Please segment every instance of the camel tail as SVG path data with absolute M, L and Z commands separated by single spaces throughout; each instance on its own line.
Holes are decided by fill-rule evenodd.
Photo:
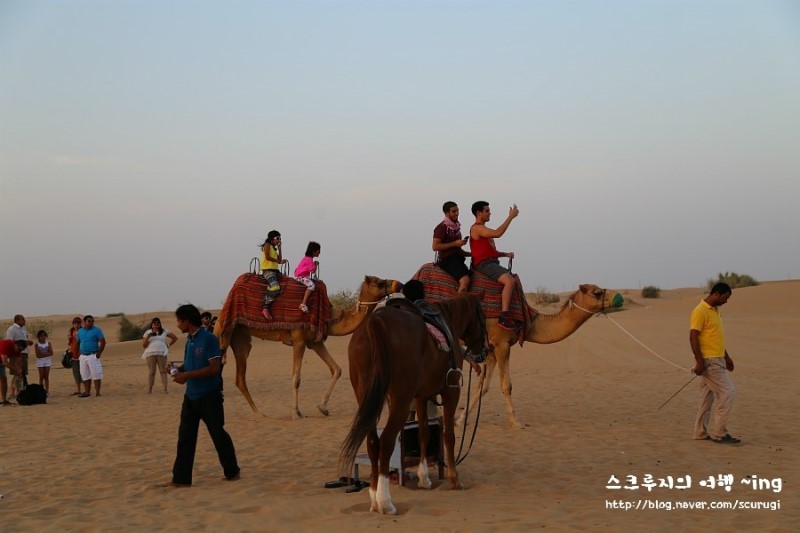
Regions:
M 366 362 L 369 373 L 366 380 L 366 386 L 363 390 L 362 397 L 357 398 L 359 405 L 347 436 L 342 445 L 339 463 L 341 472 L 350 472 L 356 455 L 361 445 L 371 430 L 376 428 L 388 390 L 389 382 L 388 348 L 385 342 L 388 333 L 386 323 L 373 315 L 368 319 L 366 324 L 368 339 L 369 355 Z

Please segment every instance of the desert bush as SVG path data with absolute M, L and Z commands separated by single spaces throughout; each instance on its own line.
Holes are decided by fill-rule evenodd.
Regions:
M 641 291 L 641 296 L 644 298 L 660 298 L 660 288 L 655 286 L 644 286 Z
M 116 312 L 112 313 L 109 313 L 105 315 L 106 318 L 110 318 L 121 317 L 125 315 L 123 312 Z
M 531 294 L 532 301 L 536 304 L 550 304 L 559 302 L 560 298 L 557 294 L 551 293 L 544 287 L 537 287 L 536 291 Z
M 725 272 L 724 274 L 719 272 L 716 280 L 712 278 L 707 280 L 707 287 L 709 291 L 716 283 L 723 282 L 728 284 L 732 289 L 751 286 L 755 286 L 759 284 L 758 281 L 751 276 L 746 274 L 741 275 L 734 272 Z
M 26 319 L 26 323 L 25 328 L 30 336 L 31 340 L 35 340 L 36 333 L 40 330 L 46 331 L 49 337 L 53 329 L 53 322 L 40 319 Z M 4 335 L 7 330 L 15 322 L 11 321 L 0 322 L 0 335 Z
M 149 327 L 143 323 L 135 324 L 129 320 L 125 314 L 123 313 L 120 318 L 119 339 L 121 342 L 125 341 L 138 340 L 142 339 L 144 333 Z
M 329 299 L 333 307 L 339 309 L 348 309 L 352 307 L 357 303 L 358 293 L 352 290 L 347 289 L 343 289 L 329 296 Z

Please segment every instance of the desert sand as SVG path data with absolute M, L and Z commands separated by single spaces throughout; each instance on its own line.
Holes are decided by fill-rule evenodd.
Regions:
M 361 529 L 447 531 L 528 531 L 539 528 L 559 531 L 702 530 L 796 531 L 800 518 L 797 484 L 800 480 L 798 371 L 800 336 L 800 281 L 784 281 L 736 290 L 723 311 L 738 393 L 729 428 L 744 441 L 734 446 L 691 440 L 698 395 L 697 379 L 659 410 L 659 406 L 691 378 L 692 355 L 688 343 L 688 314 L 703 296 L 702 288 L 663 290 L 659 299 L 642 299 L 638 290 L 621 291 L 628 300 L 623 311 L 591 319 L 571 337 L 557 344 L 514 346 L 510 360 L 514 403 L 524 429 L 510 429 L 496 378 L 484 400 L 475 445 L 458 470 L 466 490 L 450 491 L 445 480 L 435 479 L 432 491 L 418 489 L 413 481 L 405 487 L 391 485 L 397 516 L 370 514 L 368 490 L 349 494 L 342 488 L 324 489 L 324 482 L 337 479 L 337 454 L 357 405 L 347 377 L 347 337 L 328 339 L 329 349 L 344 370 L 325 417 L 315 409 L 328 381 L 328 371 L 312 351 L 307 353 L 299 399 L 305 419 L 291 419 L 291 349 L 281 344 L 256 340 L 248 364 L 249 387 L 264 416 L 252 412 L 234 385 L 235 362 L 225 368 L 226 426 L 235 443 L 242 472 L 241 481 L 225 482 L 213 446 L 201 425 L 193 488 L 172 490 L 158 485 L 170 480 L 183 387 L 170 382 L 169 394 L 147 392 L 141 342 L 117 342 L 118 318 L 101 318 L 98 322 L 110 342 L 104 355 L 103 397 L 74 398 L 71 372 L 56 363 L 51 372 L 51 397 L 46 405 L 1 407 L 3 442 L 0 513 L 2 531 L 155 531 L 171 529 L 198 531 L 350 531 Z M 56 327 L 51 339 L 57 354 L 63 352 L 71 316 L 50 316 Z M 689 489 L 631 487 L 630 475 L 641 484 L 645 475 L 679 484 L 692 477 Z M 708 509 L 719 502 L 762 504 L 776 509 Z M 176 331 L 172 309 L 130 317 L 160 316 L 167 328 Z M 729 489 L 708 486 L 708 477 L 730 480 Z M 182 360 L 183 338 L 170 352 L 170 360 Z M 754 476 L 762 482 L 760 489 L 741 482 Z M 626 329 L 650 350 L 637 343 L 616 325 Z M 606 488 L 614 476 L 620 489 Z M 696 508 L 677 509 L 679 502 Z

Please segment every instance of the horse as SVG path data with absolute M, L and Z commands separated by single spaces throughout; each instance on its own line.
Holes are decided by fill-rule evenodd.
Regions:
M 454 418 L 460 395 L 460 387 L 463 382 L 461 371 L 464 356 L 482 358 L 488 352 L 486 322 L 478 295 L 460 295 L 431 305 L 449 325 L 453 339 L 462 339 L 468 348 L 464 355 L 458 341 L 453 342 L 446 352 L 430 333 L 420 312 L 408 301 L 400 300 L 375 311 L 353 333 L 348 348 L 350 378 L 358 404 L 358 409 L 346 438 L 342 445 L 339 464 L 343 471 L 351 471 L 357 451 L 366 437 L 371 465 L 370 493 L 371 511 L 387 514 L 396 514 L 389 490 L 389 463 L 397 436 L 409 416 L 409 406 L 414 400 L 419 426 L 420 463 L 418 469 L 419 487 L 429 489 L 431 485 L 426 459 L 427 427 L 427 400 L 440 394 L 443 410 L 443 431 L 448 479 L 453 489 L 462 488 L 456 469 L 454 453 Z M 388 400 L 388 419 L 381 435 L 377 431 L 377 423 Z

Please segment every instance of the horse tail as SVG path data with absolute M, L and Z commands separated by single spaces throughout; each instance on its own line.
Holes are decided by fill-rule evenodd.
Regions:
M 385 321 L 381 319 L 380 314 L 374 314 L 367 319 L 365 326 L 368 340 L 367 374 L 361 398 L 357 398 L 359 405 L 347 436 L 342 445 L 339 463 L 342 472 L 350 471 L 357 452 L 362 443 L 366 438 L 371 430 L 376 427 L 383 408 L 389 385 L 388 347 L 385 340 L 388 335 L 388 329 Z

